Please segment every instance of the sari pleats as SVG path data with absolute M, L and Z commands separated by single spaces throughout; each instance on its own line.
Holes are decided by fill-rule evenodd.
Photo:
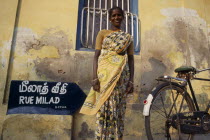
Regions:
M 126 96 L 127 96 L 125 92 L 127 83 L 129 77 L 129 73 L 128 72 L 127 67 L 126 67 L 121 76 L 116 86 L 112 92 L 112 93 L 108 99 L 102 106 L 96 115 L 96 123 L 95 140 L 116 140 L 116 138 L 120 138 L 123 137 L 124 127 L 124 119 L 126 107 Z

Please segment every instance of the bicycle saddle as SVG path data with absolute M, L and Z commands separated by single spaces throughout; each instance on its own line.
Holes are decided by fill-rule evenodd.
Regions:
M 196 70 L 194 67 L 190 66 L 182 66 L 175 69 L 175 71 L 176 73 L 181 72 L 187 73 L 188 72 L 195 72 Z

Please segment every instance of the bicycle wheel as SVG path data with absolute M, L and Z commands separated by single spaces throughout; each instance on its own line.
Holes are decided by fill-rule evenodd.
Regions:
M 172 123 L 172 118 L 175 114 L 180 113 L 196 111 L 195 110 L 192 100 L 187 92 L 185 92 L 184 88 L 179 85 L 176 83 L 163 83 L 155 88 L 152 92 L 153 98 L 152 103 L 150 109 L 150 114 L 149 116 L 145 116 L 145 127 L 147 136 L 149 140 L 178 140 L 176 139 L 185 140 L 191 140 L 194 136 L 190 134 L 183 134 L 179 133 L 180 131 L 176 127 L 172 126 L 173 122 Z

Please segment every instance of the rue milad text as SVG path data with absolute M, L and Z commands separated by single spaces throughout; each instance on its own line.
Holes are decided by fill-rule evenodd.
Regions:
M 47 97 L 43 95 L 47 95 L 49 92 L 49 91 L 54 94 L 61 95 L 65 94 L 67 93 L 66 86 L 68 86 L 67 82 L 62 84 L 61 82 L 55 83 L 57 84 L 50 89 L 49 88 L 46 81 L 44 84 L 45 85 L 31 85 L 30 86 L 29 81 L 23 81 L 19 87 L 19 93 L 37 93 L 41 96 L 35 96 L 37 97 L 31 96 L 19 96 L 19 104 L 58 104 L 60 101 L 60 97 L 49 97 L 51 98 L 47 100 Z

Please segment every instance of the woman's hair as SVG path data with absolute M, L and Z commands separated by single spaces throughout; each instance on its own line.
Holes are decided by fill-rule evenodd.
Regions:
M 113 8 L 109 9 L 108 14 L 109 12 L 109 18 L 110 20 L 113 10 L 119 10 L 121 13 L 124 19 L 124 12 L 120 7 L 114 6 Z

